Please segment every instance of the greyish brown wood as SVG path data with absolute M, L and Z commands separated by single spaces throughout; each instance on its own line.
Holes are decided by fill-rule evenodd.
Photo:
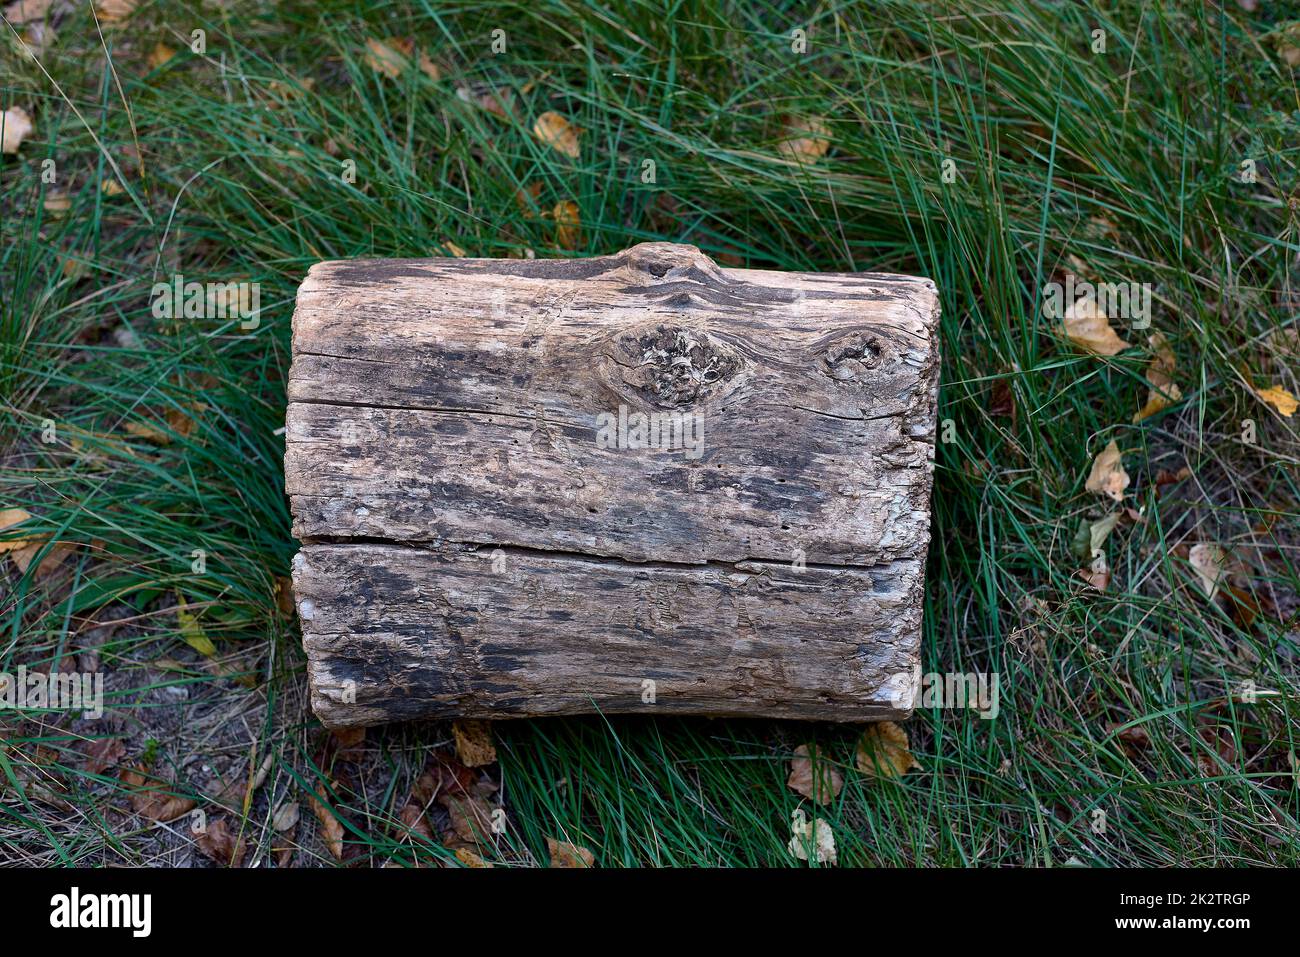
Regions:
M 915 696 L 936 414 L 938 300 L 930 280 L 885 274 L 808 274 L 721 268 L 692 246 L 648 242 L 611 257 L 552 261 L 447 259 L 320 262 L 297 293 L 287 417 L 286 484 L 301 549 L 293 567 L 314 711 L 331 727 L 425 717 L 508 717 L 601 711 L 753 716 L 859 721 L 907 715 Z

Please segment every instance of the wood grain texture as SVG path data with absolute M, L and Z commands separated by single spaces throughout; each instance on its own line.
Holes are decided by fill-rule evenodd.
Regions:
M 555 261 L 442 260 L 325 262 L 314 267 L 300 288 L 294 321 L 285 467 L 295 533 L 304 544 L 294 572 L 316 712 L 332 726 L 416 717 L 646 711 L 864 720 L 910 711 L 918 644 L 935 426 L 937 296 L 929 280 L 878 274 L 800 274 L 720 268 L 693 247 L 645 243 L 612 257 Z M 648 448 L 613 447 L 599 437 L 620 410 L 633 424 L 637 413 L 674 417 L 695 428 Z

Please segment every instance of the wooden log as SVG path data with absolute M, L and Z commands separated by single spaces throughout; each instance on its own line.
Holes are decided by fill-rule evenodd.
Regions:
M 694 247 L 649 242 L 607 258 L 549 261 L 451 259 L 325 262 L 314 266 L 297 293 L 287 418 L 286 483 L 301 549 L 293 569 L 314 710 L 332 727 L 420 717 L 504 717 L 601 711 L 762 716 L 855 721 L 906 715 L 916 690 L 936 411 L 938 301 L 929 280 L 884 274 L 807 274 L 721 268 Z

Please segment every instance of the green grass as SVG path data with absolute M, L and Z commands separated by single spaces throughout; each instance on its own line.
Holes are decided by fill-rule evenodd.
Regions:
M 0 861 L 95 864 L 197 862 L 186 826 L 159 827 L 133 814 L 115 768 L 86 770 L 87 739 L 123 738 L 126 755 L 240 830 L 255 856 L 271 856 L 275 807 L 303 800 L 294 864 L 334 864 L 304 798 L 314 793 L 345 822 L 346 861 L 370 865 L 442 862 L 450 853 L 413 835 L 398 817 L 431 747 L 448 743 L 448 727 L 435 723 L 371 730 L 359 755 L 338 752 L 309 714 L 296 623 L 277 609 L 275 589 L 295 550 L 282 483 L 284 389 L 294 288 L 312 263 L 329 257 L 446 255 L 449 242 L 472 256 L 600 255 L 652 238 L 694 243 L 726 265 L 805 270 L 888 270 L 931 276 L 943 294 L 941 415 L 953 440 L 938 447 L 923 654 L 925 671 L 999 672 L 1002 710 L 994 721 L 961 709 L 920 709 L 906 726 L 923 770 L 883 783 L 853 770 L 855 728 L 766 722 L 593 718 L 498 725 L 501 795 L 508 817 L 494 860 L 545 863 L 547 835 L 589 846 L 601 865 L 789 865 L 790 814 L 809 803 L 784 785 L 794 746 L 812 740 L 841 765 L 847 785 L 822 815 L 833 827 L 841 865 L 1300 865 L 1297 773 L 1298 419 L 1277 416 L 1248 389 L 1276 384 L 1300 395 L 1300 88 L 1269 37 L 1300 5 L 1268 2 L 1256 13 L 1199 3 L 642 3 L 243 3 L 196 6 L 160 0 L 100 35 L 85 3 L 63 19 L 38 65 L 20 58 L 5 25 L 0 107 L 25 106 L 37 131 L 0 165 L 0 503 L 36 516 L 10 538 L 41 534 L 79 546 L 52 576 L 0 572 L 0 671 L 93 659 L 108 675 L 110 715 L 97 723 L 61 713 L 0 713 Z M 1117 329 L 1135 347 L 1110 359 L 1079 353 L 1056 336 L 1040 311 L 1042 285 L 1065 271 L 1153 285 L 1152 329 Z M 1081 520 L 1106 511 L 1083 486 L 1092 457 L 1114 438 L 1133 479 L 1126 502 L 1146 520 L 1121 522 L 1105 546 L 1113 578 L 1104 593 L 1086 587 L 1070 545 Z M 149 289 L 178 271 L 190 279 L 261 282 L 262 323 L 152 318 Z M 1262 612 L 1250 623 L 1200 592 L 1186 554 L 1197 541 L 1228 547 Z M 1147 334 L 1159 330 L 1173 344 L 1183 401 L 1140 423 L 1130 421 L 1146 397 Z M 386 77 L 365 64 L 365 40 L 410 35 L 442 71 Z M 784 115 L 824 117 L 833 145 L 820 162 L 799 165 L 777 152 Z M 541 145 L 529 129 L 543 110 L 558 110 L 584 129 L 577 161 Z M 218 649 L 215 667 L 183 641 L 175 609 L 182 598 Z M 569 199 L 582 211 L 579 248 L 558 251 L 552 207 Z M 458 88 L 508 90 L 516 116 L 505 119 L 457 97 Z M 213 794 L 266 768 L 246 807 Z M 169 444 L 131 435 L 128 425 L 172 422 Z M 55 216 L 42 207 L 52 187 L 68 191 L 72 208 Z M 160 40 L 182 52 L 158 69 L 145 61 Z M 1271 692 L 1250 704 L 1232 697 L 1246 679 Z M 1156 474 L 1187 466 L 1192 478 L 1159 487 Z M 1233 179 L 1243 158 L 1256 160 L 1258 183 Z M 792 29 L 809 31 L 807 53 L 791 53 Z M 207 30 L 204 56 L 186 47 L 194 28 Z M 1145 730 L 1145 746 L 1125 745 L 1120 728 Z M 507 30 L 507 51 L 491 53 L 494 28 Z M 941 181 L 943 159 L 956 160 L 956 182 Z M 655 160 L 657 182 L 641 182 L 643 160 Z M 1106 30 L 1106 53 L 1089 49 L 1096 28 Z M 44 159 L 54 160 L 57 183 L 41 182 Z

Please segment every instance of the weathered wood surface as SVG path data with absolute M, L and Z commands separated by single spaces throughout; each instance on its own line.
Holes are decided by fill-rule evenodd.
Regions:
M 430 716 L 496 717 L 605 711 L 778 716 L 853 721 L 900 715 L 910 710 L 917 659 L 935 425 L 937 297 L 929 280 L 878 274 L 800 274 L 720 268 L 693 247 L 645 243 L 612 257 L 565 261 L 453 260 L 323 262 L 314 267 L 298 291 L 287 417 L 286 484 L 302 549 L 293 571 L 315 710 L 331 726 Z M 703 429 L 701 445 L 642 448 L 600 447 L 598 415 L 616 415 L 689 412 Z

